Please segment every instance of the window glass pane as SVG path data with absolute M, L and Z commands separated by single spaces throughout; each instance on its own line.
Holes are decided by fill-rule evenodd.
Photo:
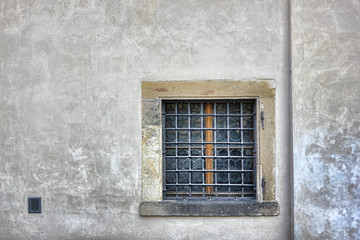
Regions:
M 229 127 L 232 128 L 239 128 L 241 127 L 240 122 L 240 117 L 229 117 Z
M 232 158 L 231 160 L 230 158 L 230 170 L 238 170 L 242 169 L 241 166 L 241 159 L 236 159 Z
M 216 128 L 227 128 L 227 118 L 225 117 L 216 117 Z
M 244 170 L 252 170 L 253 168 L 253 159 L 245 159 L 243 160 L 244 166 Z
M 228 170 L 228 159 L 220 158 L 218 158 L 216 162 L 216 169 L 219 170 Z
M 253 182 L 253 173 L 244 173 L 244 184 L 252 184 Z
M 217 103 L 216 106 L 216 113 L 219 114 L 226 114 L 227 112 L 227 104 L 225 103 L 226 104 L 222 103 Z
M 175 116 L 167 116 L 165 120 L 165 127 L 168 128 L 175 128 Z
M 189 183 L 189 173 L 187 172 L 180 172 L 179 175 L 179 183 Z
M 245 142 L 253 142 L 253 131 L 244 131 L 243 134 L 244 139 L 242 140 Z
M 249 147 L 244 147 L 244 156 L 253 156 L 253 147 L 251 146 L 247 146 Z
M 191 148 L 191 156 L 201 156 L 201 148 L 198 148 L 195 147 Z
M 176 174 L 171 172 L 168 172 L 166 175 L 166 179 L 167 183 L 171 184 L 175 184 L 176 182 Z
M 165 152 L 166 156 L 175 156 L 175 147 L 166 147 Z
M 192 103 L 190 104 L 191 114 L 200 114 L 201 112 L 201 104 L 199 103 Z
M 228 152 L 227 148 L 223 149 L 225 148 L 217 148 L 216 153 L 217 156 L 228 156 Z
M 166 158 L 166 170 L 175 170 L 176 168 L 176 162 L 175 158 Z
M 188 170 L 189 168 L 189 159 L 187 158 L 181 158 L 177 161 L 179 161 L 179 169 L 182 170 Z
M 245 116 L 247 117 L 243 117 L 243 127 L 246 128 L 253 128 L 254 126 L 253 121 L 253 117 L 251 116 Z
M 253 104 L 251 103 L 244 103 L 243 106 L 243 114 L 252 114 L 253 112 Z
M 179 104 L 178 105 L 178 114 L 187 114 L 188 112 L 188 104 L 186 103 L 181 103 Z
M 187 149 L 180 148 L 179 150 L 178 148 L 178 156 L 188 156 L 188 154 L 189 150 Z
M 241 184 L 242 178 L 241 173 L 230 173 L 230 183 L 235 184 Z
M 175 142 L 176 136 L 176 131 L 174 130 L 166 130 L 166 142 Z
M 239 148 L 233 148 L 235 149 L 230 149 L 230 156 L 241 156 L 241 149 Z
M 191 128 L 201 128 L 201 117 L 199 116 L 195 116 L 191 117 Z
M 224 172 L 221 172 L 217 173 L 217 183 L 220 184 L 227 184 L 228 182 L 228 173 Z M 222 186 L 220 186 L 216 189 L 220 192 L 226 192 L 228 189 L 229 188 Z
M 181 196 L 186 195 L 184 196 L 188 196 L 189 188 L 190 190 L 189 186 L 179 186 L 179 191 L 181 194 Z
M 230 133 L 230 142 L 240 142 L 241 134 L 239 130 L 231 130 Z
M 192 160 L 192 169 L 194 170 L 198 170 L 202 169 L 202 159 L 200 158 L 196 158 Z
M 252 187 L 244 187 L 244 190 L 245 196 L 255 196 L 254 191 Z
M 188 136 L 188 131 L 184 130 L 180 130 L 179 132 L 178 130 L 178 142 L 187 142 L 189 141 Z
M 200 143 L 202 139 L 201 136 L 201 131 L 192 131 L 190 132 L 191 136 L 191 142 L 198 142 Z
M 176 187 L 174 186 L 166 186 L 166 190 L 169 192 L 175 192 L 176 191 Z
M 178 126 L 176 127 L 181 128 L 186 128 L 190 127 L 188 125 L 188 117 L 186 116 L 179 116 L 178 119 Z
M 240 103 L 229 103 L 229 114 L 240 114 Z
M 238 192 L 242 191 L 242 187 L 231 187 L 231 192 Z
M 216 130 L 216 141 L 219 142 L 226 142 L 228 141 L 227 136 L 227 131 L 225 130 Z
M 173 103 L 169 104 L 171 103 L 167 104 L 165 104 L 165 109 L 166 113 L 171 114 L 175 114 L 175 104 Z

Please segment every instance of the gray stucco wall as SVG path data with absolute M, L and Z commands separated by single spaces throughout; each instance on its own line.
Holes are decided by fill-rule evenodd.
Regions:
M 294 185 L 295 233 L 296 239 L 360 239 L 360 147 L 359 143 L 360 133 L 360 0 L 346 1 L 328 0 L 330 1 L 293 1 L 292 10 L 293 97 Z
M 0 5 L 0 232 L 2 239 L 248 239 L 288 239 L 290 226 L 289 195 L 289 122 L 288 35 L 287 2 L 283 0 L 210 1 L 206 0 L 171 1 L 149 0 L 100 1 L 92 0 L 59 1 L 1 0 Z M 275 217 L 177 218 L 143 218 L 139 216 L 141 164 L 141 80 L 154 80 L 249 79 L 250 78 L 276 79 L 276 198 L 280 204 L 280 216 Z M 43 214 L 27 214 L 27 196 L 39 196 L 43 198 Z M 341 115 L 344 122 L 355 110 L 355 105 L 349 105 Z M 359 95 L 352 91 L 347 102 Z M 352 172 L 349 164 L 344 156 L 344 166 Z M 358 145 L 353 145 L 353 151 L 359 151 Z M 343 145 L 344 153 L 350 147 Z M 355 135 L 349 135 L 350 142 Z

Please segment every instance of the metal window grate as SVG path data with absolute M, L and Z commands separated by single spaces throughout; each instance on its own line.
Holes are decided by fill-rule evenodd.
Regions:
M 164 199 L 199 199 L 220 198 L 234 199 L 252 198 L 256 197 L 256 124 L 256 108 L 255 100 L 220 100 L 212 101 L 190 100 L 176 101 L 163 101 L 162 111 L 163 123 L 163 177 L 163 185 Z

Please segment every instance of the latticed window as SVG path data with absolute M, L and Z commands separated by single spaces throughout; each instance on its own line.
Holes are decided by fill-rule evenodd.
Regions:
M 164 157 L 163 174 L 163 185 L 164 199 L 203 198 L 256 198 L 256 192 L 256 126 L 256 100 L 187 100 L 177 101 L 169 100 L 163 102 L 163 153 Z

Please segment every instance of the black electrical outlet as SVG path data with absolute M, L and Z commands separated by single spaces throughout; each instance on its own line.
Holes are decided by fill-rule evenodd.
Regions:
M 28 200 L 28 213 L 41 213 L 41 198 L 39 197 L 29 197 Z

